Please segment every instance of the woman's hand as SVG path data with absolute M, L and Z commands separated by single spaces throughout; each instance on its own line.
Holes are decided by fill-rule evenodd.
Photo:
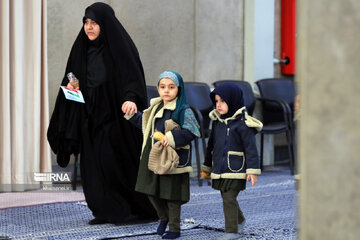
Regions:
M 127 101 L 123 103 L 122 108 L 123 113 L 125 113 L 125 115 L 131 115 L 135 113 L 137 113 L 137 107 L 135 103 L 131 101 Z
M 248 174 L 250 175 L 247 175 L 247 179 L 245 180 L 249 181 L 251 179 L 252 186 L 254 186 L 257 181 L 257 175 L 252 174 Z
M 74 88 L 70 82 L 69 82 L 66 87 L 67 88 L 73 90 Z
M 71 90 L 74 90 L 75 89 L 71 83 L 72 82 L 69 82 L 66 87 L 67 88 Z M 77 87 L 76 90 L 79 90 L 79 87 Z
M 170 144 L 169 143 L 166 134 L 161 141 L 161 144 L 166 147 Z

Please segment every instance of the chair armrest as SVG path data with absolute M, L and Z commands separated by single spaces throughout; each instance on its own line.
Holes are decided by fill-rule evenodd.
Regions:
M 291 109 L 289 105 L 284 101 L 280 99 L 273 99 L 261 97 L 256 97 L 256 100 L 258 100 L 264 103 L 265 102 L 272 102 L 278 104 L 281 108 L 282 110 L 285 123 L 291 127 L 289 128 L 292 128 L 291 119 Z

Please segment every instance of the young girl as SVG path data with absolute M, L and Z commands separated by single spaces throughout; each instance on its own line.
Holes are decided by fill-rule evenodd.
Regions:
M 180 219 L 181 205 L 189 201 L 189 174 L 192 170 L 190 155 L 190 143 L 196 136 L 200 136 L 199 130 L 199 126 L 187 102 L 184 90 L 184 86 L 182 78 L 179 74 L 173 71 L 166 71 L 161 73 L 158 79 L 158 90 L 160 97 L 151 99 L 149 108 L 142 113 L 136 111 L 136 106 L 124 103 L 122 109 L 125 114 L 125 118 L 129 120 L 135 125 L 142 129 L 143 133 L 143 143 L 139 170 L 135 190 L 139 192 L 147 194 L 157 213 L 160 221 L 156 232 L 164 239 L 174 239 L 180 237 Z M 156 174 L 148 169 L 148 164 L 150 152 L 152 147 L 157 141 L 151 137 L 155 131 L 159 131 L 165 134 L 164 138 L 161 140 L 161 144 L 166 147 L 175 149 L 179 157 L 179 163 L 177 167 L 169 173 L 162 175 Z M 182 127 L 178 130 L 172 130 L 165 133 L 165 121 L 170 119 Z M 169 224 L 169 232 L 163 235 L 168 224 Z
M 232 83 L 223 83 L 217 87 L 209 94 L 216 108 L 208 114 L 213 121 L 212 130 L 208 143 L 207 152 L 204 164 L 202 167 L 202 175 L 208 176 L 211 171 L 212 187 L 215 189 L 220 190 L 223 201 L 223 208 L 225 219 L 225 235 L 219 239 L 235 239 L 239 238 L 238 232 L 241 232 L 245 223 L 245 218 L 239 206 L 236 198 L 241 190 L 245 190 L 246 185 L 246 181 L 251 180 L 253 187 L 257 180 L 257 175 L 261 173 L 255 139 L 256 132 L 261 130 L 263 124 L 256 119 L 248 115 L 244 103 L 241 89 Z

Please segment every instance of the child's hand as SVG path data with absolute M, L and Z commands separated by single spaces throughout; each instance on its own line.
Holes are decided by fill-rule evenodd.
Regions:
M 123 103 L 122 108 L 123 113 L 125 113 L 125 115 L 131 115 L 135 113 L 137 113 L 137 107 L 135 103 L 130 101 L 127 101 Z
M 247 177 L 247 179 L 245 180 L 249 181 L 251 179 L 252 186 L 254 186 L 257 181 L 257 175 L 252 174 L 248 174 Z
M 169 145 L 168 138 L 167 140 L 166 134 L 161 141 L 161 144 L 166 147 Z
M 210 172 L 202 171 L 200 173 L 200 178 L 203 179 L 210 179 Z

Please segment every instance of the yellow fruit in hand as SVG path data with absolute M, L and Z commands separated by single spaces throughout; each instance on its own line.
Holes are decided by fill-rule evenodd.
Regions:
M 158 131 L 155 131 L 153 135 L 153 139 L 154 138 L 159 141 L 161 141 L 164 137 L 165 135 L 162 133 Z

